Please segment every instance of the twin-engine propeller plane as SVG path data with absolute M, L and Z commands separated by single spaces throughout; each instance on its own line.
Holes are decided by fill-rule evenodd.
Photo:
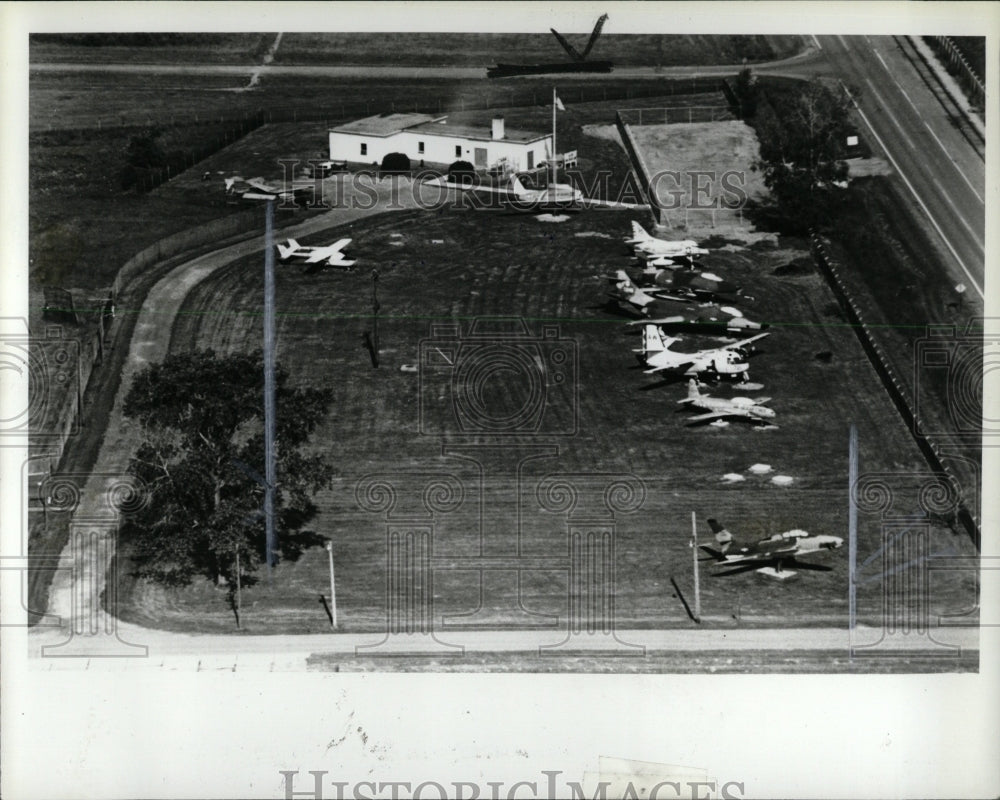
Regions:
M 717 546 L 700 545 L 701 549 L 713 557 L 715 568 L 726 569 L 714 575 L 728 575 L 753 570 L 775 577 L 783 578 L 795 575 L 795 571 L 785 570 L 785 566 L 795 566 L 802 569 L 821 571 L 831 571 L 830 566 L 798 561 L 796 557 L 838 549 L 843 545 L 843 539 L 832 535 L 813 535 L 803 530 L 795 529 L 775 534 L 768 538 L 748 545 L 738 545 L 729 531 L 715 519 L 709 519 L 708 523 L 714 534 Z
M 647 374 L 668 370 L 684 370 L 684 376 L 694 376 L 705 372 L 724 377 L 738 376 L 742 380 L 747 380 L 749 367 L 745 357 L 753 350 L 747 346 L 769 334 L 764 333 L 736 342 L 730 343 L 717 348 L 701 350 L 691 353 L 682 353 L 669 348 L 680 339 L 673 337 L 663 337 L 657 324 L 647 322 L 643 327 L 643 339 L 642 348 L 635 351 L 641 363 L 645 365 Z

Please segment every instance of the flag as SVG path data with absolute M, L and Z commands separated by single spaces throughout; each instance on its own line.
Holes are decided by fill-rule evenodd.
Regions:
M 557 95 L 554 95 L 554 100 L 556 109 L 560 111 L 564 111 L 566 110 L 562 102 Z

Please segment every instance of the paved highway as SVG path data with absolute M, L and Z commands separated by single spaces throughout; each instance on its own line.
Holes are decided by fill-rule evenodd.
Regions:
M 931 239 L 936 233 L 946 263 L 956 283 L 964 283 L 981 301 L 984 297 L 985 163 L 982 154 L 935 94 L 933 83 L 924 79 L 916 53 L 903 38 L 822 36 L 816 40 L 839 83 L 861 89 L 855 104 L 873 148 L 884 150 L 905 192 L 931 221 Z

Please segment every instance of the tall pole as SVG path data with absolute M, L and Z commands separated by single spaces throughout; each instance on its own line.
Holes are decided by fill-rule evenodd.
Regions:
M 331 620 L 331 627 L 335 629 L 337 626 L 337 608 L 335 588 L 335 581 L 334 562 L 332 541 L 327 541 L 325 546 L 328 552 L 329 560 L 330 592 Z
M 373 339 L 374 361 L 376 367 L 379 367 L 380 355 L 379 317 L 378 314 L 380 306 L 377 296 L 377 284 L 379 276 L 377 270 L 372 269 L 372 299 L 373 321 Z
M 557 114 L 556 104 L 557 96 L 555 87 L 553 87 L 552 118 L 552 178 L 551 182 L 554 187 L 557 181 L 557 169 L 556 160 L 557 156 L 556 137 L 556 112 Z
M 698 554 L 697 531 L 696 514 L 693 510 L 691 514 L 692 530 L 693 573 L 694 579 L 694 615 L 696 622 L 700 623 L 701 612 L 700 599 L 699 566 Z
M 275 448 L 275 294 L 273 228 L 274 201 L 266 201 L 264 307 L 264 437 L 265 459 L 265 487 L 264 508 L 266 532 L 266 559 L 268 579 L 272 576 L 276 546 L 274 511 L 274 498 L 276 479 Z
M 241 628 L 241 595 L 240 554 L 238 548 L 236 551 L 236 615 L 238 628 Z
M 848 624 L 851 639 L 851 652 L 853 656 L 853 634 L 856 622 L 856 592 L 857 546 L 857 506 L 855 494 L 855 488 L 858 476 L 858 438 L 856 425 L 852 424 L 850 428 L 849 441 L 849 476 L 848 480 L 849 516 L 849 614 Z

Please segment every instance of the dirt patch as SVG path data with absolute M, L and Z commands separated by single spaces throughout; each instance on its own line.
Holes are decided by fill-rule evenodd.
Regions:
M 741 211 L 747 201 L 758 201 L 769 195 L 760 175 L 750 168 L 759 157 L 759 147 L 755 132 L 741 121 L 728 121 L 632 126 L 631 133 L 649 171 L 654 190 L 664 212 L 663 224 L 676 231 L 681 229 L 696 238 L 716 235 L 752 242 L 762 239 L 773 239 L 773 235 L 755 231 Z

